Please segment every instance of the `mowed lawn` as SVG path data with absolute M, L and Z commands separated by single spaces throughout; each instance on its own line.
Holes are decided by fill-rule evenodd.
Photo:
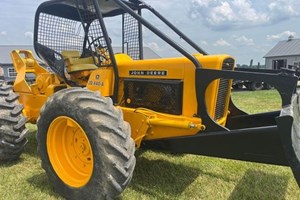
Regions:
M 122 195 L 120 199 L 136 199 L 140 200 L 145 199 L 206 199 L 217 200 L 222 199 L 239 200 L 248 199 L 269 200 L 291 199 L 300 200 L 300 190 L 297 185 L 289 168 L 276 166 L 237 161 L 200 156 L 188 155 L 175 155 L 139 150 L 137 153 L 137 163 L 132 182 Z M 29 139 L 29 144 L 19 160 L 8 164 L 0 164 L 0 199 L 6 200 L 39 199 L 62 199 L 53 190 L 44 172 L 40 166 L 40 161 L 35 150 L 37 145 L 35 139 L 36 127 L 33 125 L 28 125 L 32 133 Z M 273 90 L 269 91 L 247 92 L 233 92 L 233 100 L 245 110 L 252 113 L 262 111 L 272 110 L 280 108 L 280 102 L 279 95 Z

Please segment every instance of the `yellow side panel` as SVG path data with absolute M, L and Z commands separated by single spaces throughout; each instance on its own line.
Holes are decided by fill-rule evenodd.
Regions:
M 125 121 L 130 122 L 131 130 L 131 136 L 134 140 L 136 145 L 139 147 L 142 141 L 146 135 L 149 128 L 149 124 L 147 124 L 147 117 L 141 113 L 133 112 L 134 111 L 129 109 L 124 108 L 123 110 L 124 118 Z
M 90 76 L 87 86 L 88 89 L 94 91 L 100 91 L 102 96 L 111 96 L 113 95 L 114 77 L 113 68 L 111 67 L 102 67 L 98 69 L 93 71 Z
M 119 70 L 120 78 L 153 79 L 158 79 L 173 80 L 171 79 L 183 80 L 183 104 L 182 115 L 189 117 L 193 117 L 197 112 L 196 88 L 195 85 L 195 67 L 188 59 L 184 58 L 176 58 L 148 60 L 142 60 L 134 61 L 128 56 L 124 54 L 117 54 L 116 58 Z M 203 68 L 220 70 L 222 68 L 222 64 L 223 60 L 231 56 L 225 55 L 203 56 L 199 54 L 195 56 L 200 62 L 202 64 Z M 215 109 L 214 107 L 217 96 L 217 92 L 218 80 L 212 82 L 208 88 L 206 94 L 206 99 L 208 110 L 212 117 L 213 117 Z M 133 71 L 135 70 L 142 70 L 147 71 L 163 70 L 167 71 L 167 76 L 157 76 L 134 75 L 129 72 Z
M 195 117 L 198 108 L 196 94 L 195 66 L 186 58 L 171 58 L 165 59 L 139 60 L 135 61 L 125 54 L 116 54 L 116 59 L 121 80 L 119 94 L 122 94 L 124 86 L 122 81 L 125 79 L 137 79 L 170 80 L 183 80 L 182 115 L 169 115 L 165 117 L 168 114 L 163 114 L 159 117 L 156 116 L 156 120 L 150 120 L 153 118 L 152 114 L 148 113 L 144 115 L 148 117 L 148 123 L 149 127 L 146 133 L 141 134 L 138 136 L 145 135 L 143 139 L 147 140 L 193 135 L 203 129 L 183 128 L 185 127 L 179 128 L 175 124 L 196 123 L 203 128 L 205 125 L 195 121 L 200 118 Z M 201 64 L 203 68 L 209 69 L 220 70 L 222 69 L 222 65 L 224 60 L 231 57 L 227 55 L 204 56 L 199 54 L 195 56 Z M 216 80 L 211 83 L 207 89 L 205 96 L 207 106 L 207 110 L 211 117 L 214 118 L 215 108 L 218 91 L 219 80 Z M 135 122 L 133 117 L 128 117 L 130 111 L 126 110 L 124 113 L 124 117 L 130 124 L 134 124 Z M 217 123 L 224 125 L 226 121 L 226 116 L 224 119 L 220 119 Z M 156 71 L 165 71 L 165 75 L 159 74 L 150 74 Z M 133 133 L 133 138 L 137 137 L 137 133 Z M 138 112 L 140 109 L 136 109 L 134 112 Z M 119 95 L 120 99 L 123 95 Z M 226 108 L 229 102 L 227 102 Z
M 46 101 L 48 97 L 49 96 L 42 95 L 28 94 L 24 93 L 20 93 L 19 96 L 19 100 L 22 104 L 24 107 L 23 112 L 24 114 L 31 123 L 35 123 L 39 116 L 41 107 L 43 106 Z
M 156 80 L 158 79 L 173 80 L 175 79 L 184 81 L 183 100 L 183 115 L 188 116 L 193 116 L 196 112 L 197 108 L 195 102 L 196 97 L 195 88 L 195 77 L 194 68 L 190 62 L 184 58 L 172 58 L 166 59 L 146 60 L 142 60 L 134 61 L 126 55 L 122 54 L 117 54 L 116 58 L 119 70 L 120 78 L 147 79 L 152 79 Z M 167 72 L 167 76 L 151 75 L 134 75 L 130 72 L 135 70 L 141 70 L 148 71 L 163 70 Z
M 39 115 L 40 109 L 44 104 L 49 96 L 51 96 L 57 89 L 62 88 L 66 88 L 67 86 L 59 83 L 61 82 L 55 74 L 48 72 L 44 67 L 40 66 L 33 56 L 31 51 L 23 50 L 15 50 L 11 52 L 11 56 L 17 75 L 16 79 L 14 83 L 14 91 L 18 93 L 20 97 L 19 98 L 20 103 L 24 106 L 23 112 L 30 122 L 35 123 Z M 28 84 L 26 80 L 26 74 L 35 74 L 35 82 L 32 84 Z

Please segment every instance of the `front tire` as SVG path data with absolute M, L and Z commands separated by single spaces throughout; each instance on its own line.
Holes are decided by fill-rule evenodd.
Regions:
M 123 121 L 123 116 L 121 110 L 114 107 L 110 98 L 102 97 L 99 93 L 95 93 L 85 89 L 77 88 L 72 88 L 59 91 L 50 98 L 42 109 L 38 123 L 38 132 L 37 136 L 38 144 L 38 151 L 41 157 L 42 165 L 55 188 L 58 193 L 68 199 L 111 199 L 117 197 L 125 188 L 129 183 L 132 177 L 136 161 L 134 156 L 135 146 L 130 134 L 130 127 L 128 123 Z
M 13 92 L 12 86 L 8 85 L 2 81 L 0 81 L 0 162 L 5 162 L 14 160 L 18 159 L 21 154 L 24 150 L 24 148 L 28 141 L 26 137 L 28 133 L 28 129 L 24 126 L 27 121 L 23 114 L 22 115 L 23 106 L 19 104 L 18 99 L 19 96 Z

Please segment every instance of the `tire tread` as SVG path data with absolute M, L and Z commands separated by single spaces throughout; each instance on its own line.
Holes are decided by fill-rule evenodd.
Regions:
M 12 161 L 18 159 L 21 154 L 24 150 L 25 146 L 28 141 L 26 137 L 29 130 L 24 126 L 27 120 L 22 113 L 23 107 L 18 101 L 18 95 L 13 92 L 12 86 L 8 85 L 4 82 L 0 81 L 0 105 L 1 109 L 0 118 L 0 162 Z
M 128 123 L 123 121 L 123 115 L 120 108 L 115 108 L 110 98 L 101 96 L 98 92 L 93 92 L 86 89 L 78 88 L 72 88 L 59 91 L 51 97 L 52 99 L 47 101 L 41 110 L 40 118 L 38 120 L 38 132 L 37 136 L 38 144 L 38 152 L 41 156 L 42 160 L 42 165 L 46 172 L 50 180 L 54 180 L 53 175 L 52 167 L 47 166 L 46 162 L 48 162 L 45 157 L 46 152 L 42 152 L 47 148 L 41 145 L 45 144 L 42 135 L 47 133 L 40 130 L 47 117 L 49 112 L 53 112 L 54 105 L 59 105 L 65 109 L 70 113 L 78 111 L 77 115 L 84 116 L 86 123 L 90 127 L 97 131 L 95 136 L 98 145 L 97 149 L 101 150 L 99 155 L 103 160 L 106 169 L 101 180 L 102 189 L 102 194 L 93 194 L 93 190 L 89 190 L 90 198 L 93 196 L 102 195 L 102 198 L 113 199 L 120 195 L 132 178 L 134 168 L 136 161 L 134 154 L 135 147 L 133 139 L 131 137 L 130 127 Z M 72 194 L 76 194 L 79 196 L 70 196 L 66 189 L 56 188 L 57 191 L 63 196 L 68 199 L 82 199 L 85 194 L 75 192 Z M 99 150 L 93 150 L 94 155 Z M 53 183 L 54 187 L 57 183 Z

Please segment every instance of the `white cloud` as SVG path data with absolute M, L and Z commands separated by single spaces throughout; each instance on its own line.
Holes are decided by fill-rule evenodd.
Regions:
M 33 33 L 31 32 L 25 32 L 24 35 L 27 39 L 28 38 L 33 39 Z
M 295 17 L 300 16 L 299 14 L 300 14 L 298 10 L 300 6 L 299 5 L 299 4 L 297 5 L 295 0 L 275 0 L 275 1 L 270 3 L 268 6 L 268 8 L 270 12 L 270 14 L 274 20 L 284 20 L 291 17 Z
M 296 36 L 296 32 L 294 32 L 287 30 L 289 31 L 285 31 L 277 34 L 271 35 L 267 35 L 267 40 L 274 41 L 282 40 L 287 39 L 288 39 L 289 36 L 293 36 L 294 38 Z
M 213 1 L 214 3 L 214 0 L 192 0 L 193 3 L 196 3 L 200 6 L 208 7 Z
M 218 40 L 212 45 L 215 46 L 231 46 L 231 44 L 226 41 L 222 38 Z
M 200 44 L 203 45 L 207 46 L 209 44 L 205 41 L 200 41 Z
M 159 45 L 155 42 L 151 42 L 147 44 L 151 49 L 157 52 L 158 51 L 160 51 L 160 49 Z
M 167 1 L 155 0 L 146 0 L 147 3 L 156 8 L 167 9 L 172 5 L 172 2 Z
M 253 4 L 253 1 L 247 0 L 234 0 L 230 1 L 226 0 L 192 0 L 189 14 L 190 18 L 194 19 L 199 19 L 203 20 L 206 25 L 211 28 L 216 30 L 233 29 L 238 29 L 271 24 L 275 24 L 281 21 L 289 19 L 295 17 L 300 17 L 299 9 L 300 11 L 300 5 L 299 0 L 275 0 L 261 1 L 257 4 Z
M 222 23 L 226 21 L 233 21 L 235 17 L 235 14 L 231 7 L 231 5 L 227 2 L 221 2 L 221 5 L 217 6 L 212 9 L 212 12 L 209 21 L 212 24 L 218 24 Z
M 7 34 L 7 32 L 5 31 L 1 31 L 0 34 L 2 36 L 6 36 Z
M 239 45 L 251 46 L 254 45 L 254 40 L 252 38 L 248 38 L 244 35 L 240 36 L 239 37 L 237 36 L 235 37 L 235 41 L 237 41 Z

